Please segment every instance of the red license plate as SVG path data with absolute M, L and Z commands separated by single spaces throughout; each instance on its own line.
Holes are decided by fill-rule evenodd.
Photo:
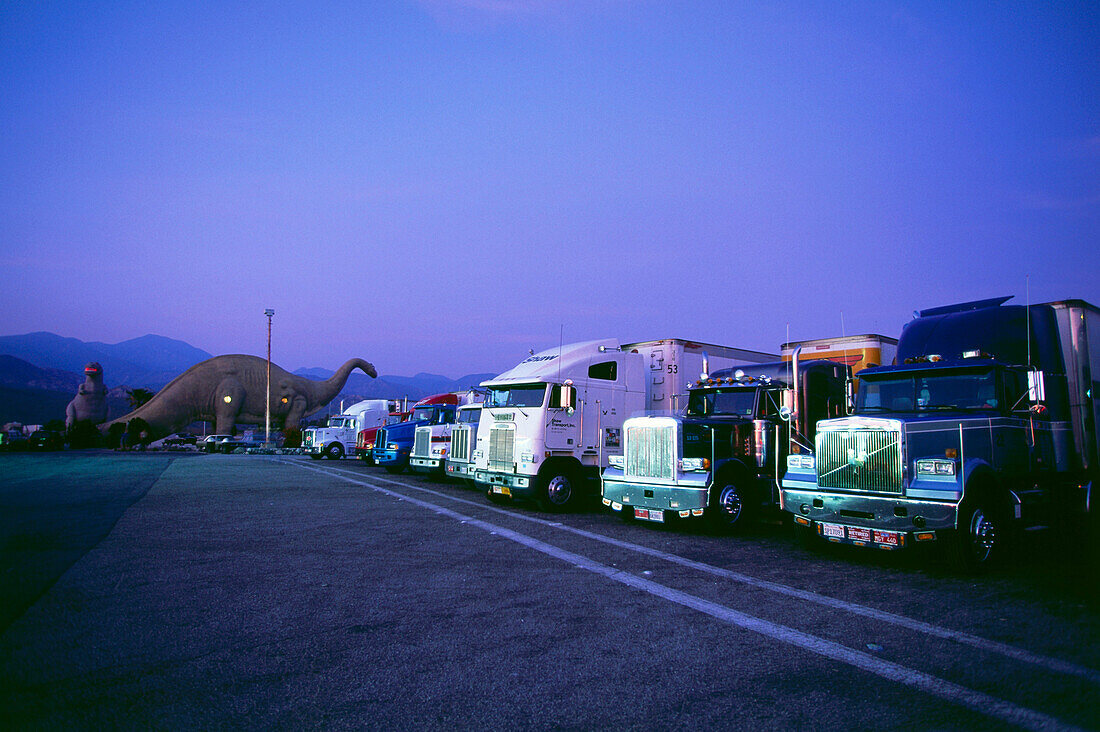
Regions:
M 895 532 L 891 532 L 875 531 L 873 535 L 875 543 L 893 546 L 898 546 L 899 542 L 899 535 Z
M 855 527 L 847 527 L 847 537 L 849 540 L 871 542 L 872 538 L 872 532 L 870 529 Z

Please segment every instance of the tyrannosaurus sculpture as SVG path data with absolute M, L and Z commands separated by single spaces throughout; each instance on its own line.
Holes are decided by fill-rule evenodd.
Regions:
M 267 361 L 263 358 L 249 355 L 221 355 L 196 364 L 168 384 L 148 402 L 129 414 L 102 425 L 99 429 L 106 431 L 113 424 L 140 418 L 149 424 L 151 437 L 155 438 L 176 431 L 196 420 L 214 421 L 217 434 L 232 434 L 237 423 L 261 425 L 265 423 L 265 393 Z M 357 368 L 372 377 L 377 376 L 374 366 L 366 361 L 357 358 L 346 361 L 328 380 L 315 381 L 288 372 L 271 363 L 271 417 L 273 426 L 297 427 L 301 419 L 315 412 L 332 400 L 342 389 L 352 370 Z
M 108 391 L 103 381 L 103 367 L 97 362 L 90 362 L 84 367 L 85 381 L 79 386 L 78 393 L 66 407 L 66 428 L 71 428 L 78 420 L 90 420 L 94 425 L 106 421 L 107 413 L 107 395 Z

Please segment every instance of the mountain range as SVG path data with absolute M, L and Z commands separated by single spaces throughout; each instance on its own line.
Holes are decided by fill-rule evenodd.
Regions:
M 0 336 L 0 354 L 13 356 L 41 368 L 61 370 L 80 374 L 77 384 L 82 383 L 84 366 L 91 361 L 99 362 L 104 369 L 105 381 L 109 386 L 141 387 L 156 390 L 194 364 L 212 357 L 209 353 L 181 341 L 152 334 L 114 344 L 81 341 L 47 332 L 37 332 L 29 334 L 12 336 Z
M 54 418 L 63 419 L 65 407 L 84 380 L 83 369 L 88 362 L 97 361 L 103 366 L 105 383 L 111 391 L 109 398 L 109 414 L 112 419 L 126 412 L 125 388 L 144 388 L 155 392 L 192 365 L 212 357 L 209 353 L 182 341 L 151 334 L 114 344 L 87 342 L 46 332 L 37 332 L 23 335 L 0 336 L 0 424 L 9 422 L 42 423 Z M 419 373 L 411 377 L 381 375 L 375 380 L 356 370 L 349 378 L 344 388 L 326 411 L 331 414 L 341 401 L 348 403 L 365 398 L 408 398 L 411 402 L 436 393 L 465 390 L 497 374 L 491 373 L 472 374 L 456 379 L 428 373 Z M 334 371 L 317 367 L 297 369 L 294 373 L 318 380 L 328 378 Z

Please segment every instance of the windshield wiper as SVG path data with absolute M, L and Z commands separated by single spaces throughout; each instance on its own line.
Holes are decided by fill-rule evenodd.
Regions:
M 930 405 L 920 408 L 926 411 L 962 411 L 967 412 L 996 410 L 998 408 L 992 406 L 988 407 L 968 406 L 956 405 L 952 404 L 948 405 L 936 404 L 938 405 Z

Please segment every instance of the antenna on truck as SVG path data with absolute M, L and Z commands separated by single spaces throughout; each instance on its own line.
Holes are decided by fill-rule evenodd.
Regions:
M 564 325 L 560 323 L 559 330 L 559 350 L 557 362 L 557 381 L 560 381 L 560 377 L 561 359 L 563 347 L 563 339 Z
M 844 361 L 850 365 L 850 357 L 848 351 L 848 343 L 846 340 L 846 331 L 843 311 L 840 311 L 841 326 L 843 350 L 844 352 Z
M 1031 343 L 1030 318 L 1030 275 L 1025 275 L 1025 314 L 1026 332 L 1027 354 L 1027 364 L 1030 370 L 1032 366 Z

